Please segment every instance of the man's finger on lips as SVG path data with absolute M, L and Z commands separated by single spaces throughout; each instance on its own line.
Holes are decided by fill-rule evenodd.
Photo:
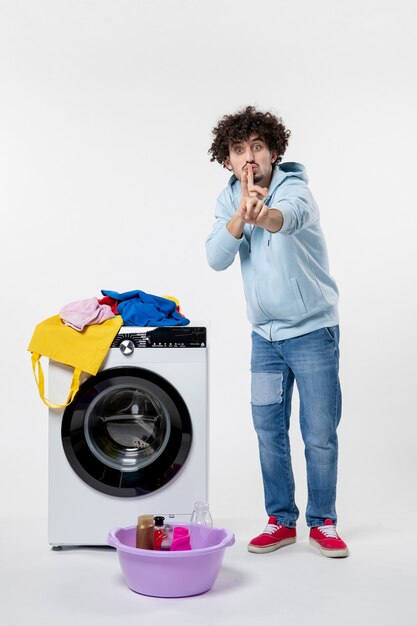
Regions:
M 253 174 L 253 170 L 251 164 L 247 164 L 247 171 L 248 181 L 248 185 L 250 188 L 253 187 L 254 181 Z
M 247 175 L 245 171 L 246 170 L 242 170 L 241 181 L 242 196 L 246 197 L 249 195 L 248 188 Z

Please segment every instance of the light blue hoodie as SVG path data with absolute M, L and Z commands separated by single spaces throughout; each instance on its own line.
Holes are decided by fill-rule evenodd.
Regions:
M 239 250 L 248 316 L 254 330 L 267 339 L 276 341 L 298 336 L 324 327 L 338 324 L 338 291 L 334 279 L 330 276 L 326 244 L 320 225 L 318 208 L 307 185 L 308 179 L 303 165 L 291 162 L 278 164 L 274 169 L 269 191 L 268 207 L 279 209 L 283 216 L 283 226 L 279 232 L 273 234 L 262 228 L 245 225 L 243 236 L 238 240 L 228 232 L 226 225 L 239 206 L 241 194 L 241 183 L 233 174 L 227 187 L 218 197 L 215 214 L 216 220 L 213 230 L 206 243 L 207 258 L 210 266 L 219 271 L 230 266 Z

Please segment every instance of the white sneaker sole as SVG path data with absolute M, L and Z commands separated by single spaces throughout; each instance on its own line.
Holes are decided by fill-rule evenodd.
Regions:
M 323 548 L 317 541 L 311 538 L 309 538 L 309 543 L 313 546 L 319 549 L 319 550 L 324 556 L 332 558 L 338 558 L 345 557 L 349 556 L 349 552 L 348 548 L 344 549 L 336 550 L 331 550 Z
M 282 547 L 296 542 L 296 537 L 285 539 L 279 542 L 266 546 L 261 547 L 253 545 L 249 543 L 247 547 L 248 551 L 254 553 L 266 553 L 274 551 Z

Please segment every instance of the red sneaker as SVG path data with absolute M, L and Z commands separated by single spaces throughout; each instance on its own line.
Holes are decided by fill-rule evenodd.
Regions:
M 323 526 L 315 527 L 311 528 L 310 531 L 309 543 L 318 548 L 323 555 L 329 557 L 346 557 L 350 554 L 348 548 L 344 541 L 338 536 L 335 525 L 334 525 L 332 520 L 326 519 Z
M 289 528 L 276 523 L 276 519 L 274 516 L 270 516 L 267 525 L 262 533 L 250 541 L 248 545 L 248 551 L 256 553 L 264 553 L 273 551 L 281 547 L 296 542 L 296 528 Z

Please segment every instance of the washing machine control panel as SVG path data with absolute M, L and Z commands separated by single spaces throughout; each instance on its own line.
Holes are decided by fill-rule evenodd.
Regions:
M 206 348 L 206 327 L 159 327 L 148 330 L 144 330 L 139 332 L 122 332 L 117 335 L 112 343 L 111 348 L 119 348 L 124 354 L 128 355 L 132 353 L 135 348 Z

